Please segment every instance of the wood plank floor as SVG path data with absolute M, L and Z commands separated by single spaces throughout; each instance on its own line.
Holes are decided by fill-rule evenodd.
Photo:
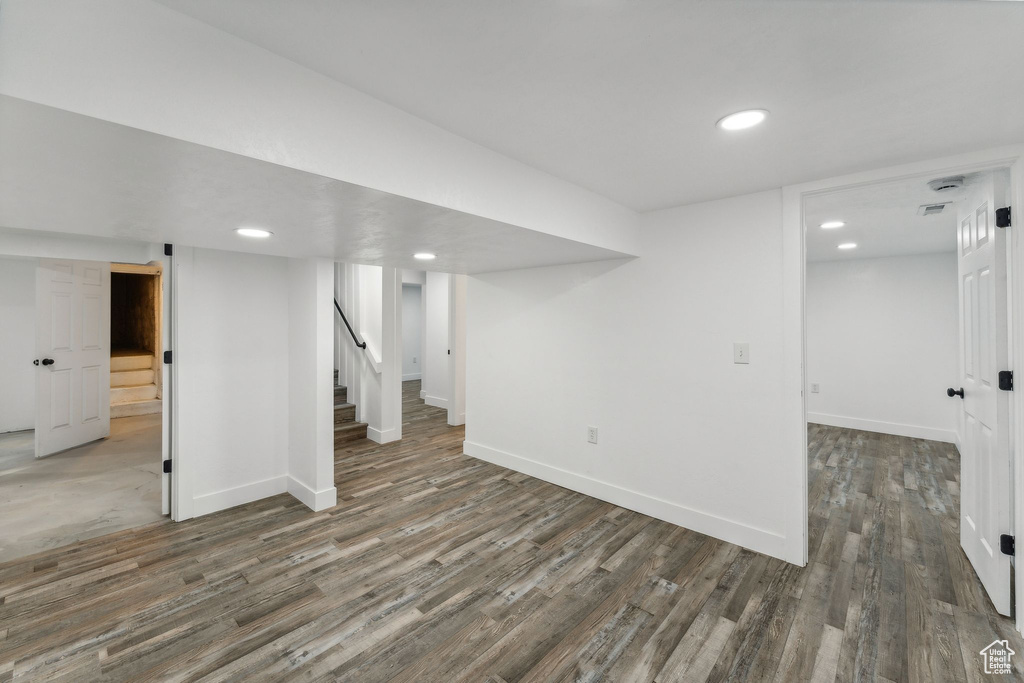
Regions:
M 999 636 L 1024 653 L 1010 621 L 995 615 L 957 544 L 958 455 L 949 445 L 832 428 L 811 426 L 811 562 L 802 569 L 462 455 L 463 430 L 445 425 L 445 413 L 418 401 L 418 384 L 408 383 L 403 442 L 382 446 L 361 440 L 336 453 L 339 506 L 316 514 L 285 495 L 183 523 L 153 524 L 0 565 L 0 681 L 294 680 L 395 681 L 901 681 L 986 680 L 977 651 Z

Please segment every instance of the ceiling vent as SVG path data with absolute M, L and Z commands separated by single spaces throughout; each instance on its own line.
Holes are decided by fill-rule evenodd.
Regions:
M 952 202 L 946 202 L 942 203 L 921 205 L 917 211 L 917 215 L 922 216 L 928 216 L 937 215 L 943 212 L 943 210 Z
M 928 182 L 929 188 L 936 192 L 945 192 L 959 189 L 963 187 L 965 179 L 963 175 L 934 179 Z

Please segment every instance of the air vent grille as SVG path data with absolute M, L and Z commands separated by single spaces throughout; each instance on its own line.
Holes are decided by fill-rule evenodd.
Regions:
M 949 201 L 944 203 L 929 204 L 921 205 L 916 213 L 921 216 L 928 216 L 940 214 L 949 205 Z

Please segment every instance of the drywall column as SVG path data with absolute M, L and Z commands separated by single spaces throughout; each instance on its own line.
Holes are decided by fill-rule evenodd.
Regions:
M 346 267 L 352 274 L 352 284 L 349 288 L 352 314 L 350 320 L 360 340 L 366 343 L 366 349 L 353 349 L 354 362 L 350 376 L 353 381 L 349 389 L 350 402 L 356 403 L 357 420 L 367 423 L 367 437 L 379 443 L 401 439 L 401 374 L 402 370 L 401 321 L 401 273 L 397 269 L 362 265 L 351 265 Z
M 402 439 L 402 282 L 400 269 L 382 267 L 381 310 L 382 315 L 381 362 L 381 392 L 380 427 L 376 430 L 367 429 L 368 437 L 381 444 Z
M 448 314 L 450 347 L 449 368 L 449 385 L 448 424 L 454 426 L 465 424 L 466 384 L 466 314 L 467 276 L 452 274 L 449 280 L 449 299 Z
M 288 492 L 315 511 L 335 506 L 337 499 L 333 471 L 333 376 L 335 327 L 333 262 L 325 259 L 289 259 L 288 268 L 289 307 L 288 320 L 289 347 L 288 366 L 289 430 L 288 453 Z
M 425 306 L 423 371 L 421 398 L 429 405 L 446 409 L 448 405 L 449 391 L 449 369 L 448 365 L 449 335 L 448 311 L 449 305 L 449 274 L 443 273 L 427 272 L 424 293 Z

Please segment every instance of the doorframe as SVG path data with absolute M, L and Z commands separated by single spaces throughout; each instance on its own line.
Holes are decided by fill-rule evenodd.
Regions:
M 806 198 L 831 192 L 921 176 L 937 176 L 978 172 L 1005 168 L 1010 170 L 1011 206 L 1016 207 L 1011 227 L 1007 229 L 1008 274 L 1009 356 L 1011 370 L 1024 365 L 1024 324 L 1024 239 L 1015 239 L 1014 230 L 1024 226 L 1024 145 L 1012 145 L 965 154 L 894 166 L 782 187 L 783 345 L 783 397 L 785 414 L 790 416 L 783 428 L 784 444 L 794 453 L 791 474 L 800 484 L 801 496 L 786 510 L 787 528 L 801 531 L 787 536 L 786 557 L 803 567 L 808 561 L 807 419 L 804 393 L 806 353 L 805 290 L 806 274 L 804 207 Z M 1024 529 L 1024 447 L 1024 401 L 1016 401 L 1010 396 L 1012 491 L 1011 534 Z M 1016 629 L 1024 634 L 1024 562 L 1014 562 Z

